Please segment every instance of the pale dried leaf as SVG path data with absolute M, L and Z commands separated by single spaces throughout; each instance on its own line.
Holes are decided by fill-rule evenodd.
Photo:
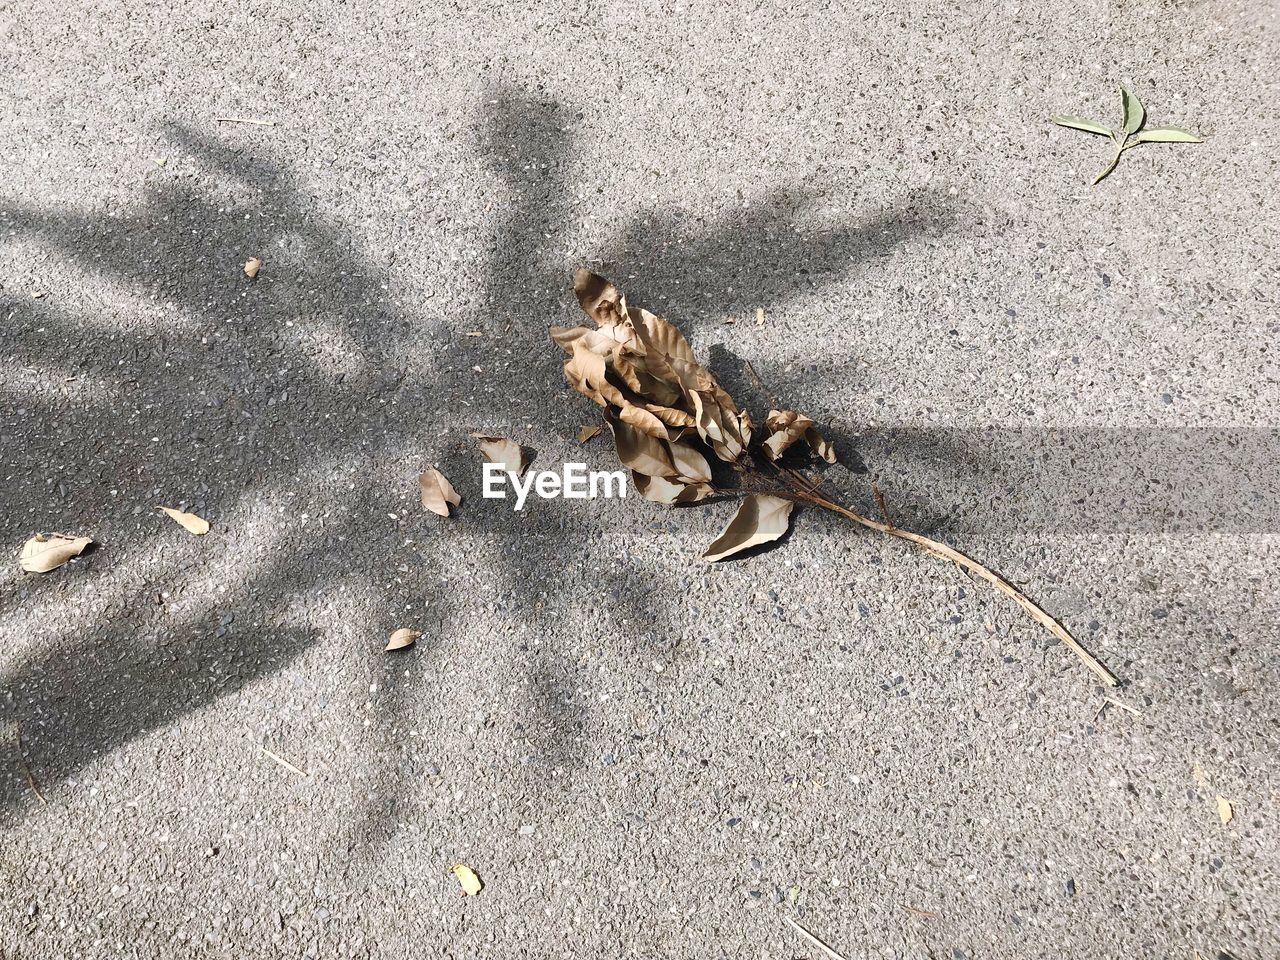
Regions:
M 813 426 L 813 419 L 792 410 L 771 410 L 764 421 L 768 435 L 763 444 L 766 454 L 771 460 L 776 461 Z
M 645 499 L 664 504 L 683 504 L 697 502 L 712 494 L 713 490 L 709 484 L 700 482 L 687 482 L 683 480 L 649 476 L 633 471 L 632 475 L 635 488 Z
M 626 404 L 621 407 L 619 415 L 620 420 L 653 438 L 665 441 L 668 437 L 668 432 L 663 422 L 656 416 L 647 410 L 637 406 Z
M 1222 795 L 1217 795 L 1216 800 L 1216 805 L 1217 811 L 1222 823 L 1226 825 L 1230 823 L 1234 816 L 1234 808 L 1232 802 Z
M 262 261 L 258 258 L 254 257 L 249 259 L 243 266 L 244 273 L 251 279 L 256 278 L 262 266 Z
M 196 536 L 202 536 L 208 533 L 210 529 L 210 525 L 207 521 L 195 514 L 178 510 L 164 506 L 157 506 L 157 508 L 179 524 L 190 533 Z
M 518 476 L 522 475 L 526 467 L 525 453 L 519 444 L 507 438 L 487 436 L 473 434 L 484 457 L 486 462 L 500 464 L 508 472 Z
M 384 651 L 391 651 L 403 649 L 411 646 L 422 636 L 421 632 L 416 631 L 409 628 L 401 628 L 394 631 L 390 636 Z
M 676 503 L 680 495 L 684 493 L 686 485 L 682 482 L 664 477 L 650 476 L 634 471 L 632 473 L 634 487 L 644 498 L 657 503 L 668 504 Z
M 451 869 L 460 884 L 464 896 L 476 896 L 483 890 L 483 883 L 472 868 L 457 862 Z
M 677 474 L 668 444 L 610 416 L 608 422 L 614 435 L 619 460 L 626 466 L 644 475 L 672 477 Z
M 600 326 L 618 323 L 621 318 L 618 306 L 621 298 L 617 288 L 607 280 L 582 267 L 575 274 L 574 287 L 580 306 L 587 315 Z
M 584 444 L 597 435 L 601 429 L 599 425 L 583 425 L 578 430 L 576 436 L 577 442 Z
M 685 411 L 658 404 L 649 403 L 644 405 L 646 409 L 670 427 L 689 427 L 694 425 L 694 417 Z M 668 431 L 669 436 L 673 433 Z
M 706 458 L 689 444 L 684 442 L 671 442 L 669 446 L 676 473 L 680 478 L 691 481 L 708 482 L 712 479 L 711 468 Z
M 458 506 L 462 499 L 446 477 L 434 467 L 430 467 L 419 476 L 419 481 L 422 505 L 432 513 L 445 517 L 450 515 L 449 505 Z
M 46 535 L 36 535 L 25 542 L 20 554 L 20 568 L 28 572 L 44 573 L 49 572 L 63 565 L 73 558 L 80 555 L 93 541 L 90 537 L 72 537 L 58 533 Z
M 633 310 L 628 309 L 628 314 L 631 318 L 638 334 L 646 346 L 646 355 L 655 350 L 662 356 L 696 364 L 696 359 L 692 349 L 685 338 L 673 324 L 641 308 Z M 634 323 L 638 314 L 639 324 Z M 625 309 L 625 299 L 622 303 Z
M 718 538 L 708 548 L 702 559 L 714 562 L 759 545 L 776 540 L 786 533 L 793 504 L 790 500 L 759 494 L 753 494 L 746 497 L 735 515 Z
M 829 464 L 834 464 L 837 458 L 834 446 L 830 441 L 826 439 L 813 427 L 805 431 L 804 439 L 816 455 Z

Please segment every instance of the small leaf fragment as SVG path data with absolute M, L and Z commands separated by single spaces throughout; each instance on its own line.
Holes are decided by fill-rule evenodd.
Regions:
M 718 538 L 709 546 L 702 559 L 714 562 L 759 545 L 776 540 L 785 534 L 789 525 L 789 519 L 793 506 L 792 501 L 764 494 L 753 494 L 746 497 L 735 515 Z
M 243 267 L 244 272 L 249 279 L 254 279 L 258 274 L 262 265 L 262 261 L 258 257 L 254 257 L 247 260 Z
M 1234 809 L 1231 801 L 1221 795 L 1217 795 L 1216 800 L 1216 808 L 1222 824 L 1227 825 L 1232 821 L 1234 814 Z
M 1172 127 L 1162 127 L 1144 129 L 1137 133 L 1133 139 L 1138 142 L 1194 143 L 1203 143 L 1203 139 L 1195 134 L 1180 128 Z
M 390 636 L 384 651 L 391 651 L 404 649 L 413 645 L 423 634 L 410 628 L 401 628 L 394 631 Z
M 1104 136 L 1112 136 L 1112 132 L 1107 126 L 1084 118 L 1068 115 L 1057 115 L 1050 118 L 1052 122 L 1058 125 Z
M 597 425 L 584 425 L 579 428 L 576 435 L 576 439 L 579 444 L 584 444 L 600 433 L 601 428 Z
M 1122 100 L 1123 118 L 1123 129 L 1126 134 L 1133 135 L 1139 130 L 1145 118 L 1145 110 L 1137 95 L 1122 85 L 1120 91 Z
M 210 531 L 210 524 L 204 519 L 193 513 L 185 512 L 168 507 L 159 505 L 155 508 L 164 513 L 194 536 L 205 536 Z
M 456 506 L 460 504 L 461 498 L 447 478 L 434 467 L 430 467 L 419 476 L 419 481 L 422 505 L 431 512 L 448 518 L 450 505 Z
M 518 477 L 522 475 L 527 465 L 524 451 L 519 444 L 507 438 L 473 434 L 484 457 L 486 462 L 500 464 L 508 472 Z
M 464 896 L 477 896 L 483 888 L 483 883 L 473 869 L 466 865 L 459 863 L 453 865 L 451 869 L 460 884 Z
M 80 555 L 93 541 L 90 537 L 72 537 L 58 533 L 46 536 L 37 534 L 26 541 L 21 551 L 19 563 L 22 570 L 29 572 L 42 573 L 49 572 L 63 565 L 73 558 Z

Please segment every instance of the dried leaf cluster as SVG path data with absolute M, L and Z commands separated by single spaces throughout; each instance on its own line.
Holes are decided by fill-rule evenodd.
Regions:
M 549 335 L 565 351 L 564 375 L 571 386 L 604 410 L 604 419 L 613 434 L 619 460 L 632 471 L 635 488 L 647 499 L 666 504 L 690 504 L 721 494 L 743 497 L 739 510 L 703 557 L 714 562 L 785 535 L 794 503 L 818 506 L 867 528 L 898 538 L 962 567 L 1016 601 L 1030 616 L 1060 639 L 1108 686 L 1118 680 L 1077 642 L 1063 626 L 1008 581 L 948 545 L 857 513 L 819 493 L 820 480 L 788 464 L 804 457 L 835 463 L 835 448 L 816 430 L 813 419 L 793 410 L 770 410 L 760 427 L 697 359 L 687 340 L 674 325 L 644 309 L 630 306 L 615 285 L 588 270 L 579 270 L 573 282 L 579 305 L 596 326 L 552 327 Z M 713 462 L 725 463 L 731 484 L 722 483 L 713 475 Z
M 794 410 L 771 410 L 761 430 L 755 429 L 750 416 L 697 359 L 688 342 L 674 325 L 646 310 L 629 306 L 616 287 L 600 276 L 581 269 L 574 280 L 578 302 L 596 327 L 551 328 L 551 336 L 567 355 L 563 368 L 569 384 L 602 408 L 622 463 L 632 471 L 634 487 L 647 499 L 666 504 L 696 503 L 717 492 L 708 454 L 743 473 L 753 454 L 775 463 L 798 442 L 828 462 L 835 462 L 834 448 L 816 430 L 812 419 Z M 763 491 L 749 494 L 740 511 L 706 554 L 713 561 L 779 537 L 786 531 L 791 504 Z

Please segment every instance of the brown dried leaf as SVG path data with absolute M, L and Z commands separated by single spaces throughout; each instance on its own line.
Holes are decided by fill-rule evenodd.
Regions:
M 702 559 L 714 562 L 759 545 L 776 540 L 785 534 L 789 525 L 789 519 L 793 506 L 791 501 L 763 494 L 753 494 L 746 497 L 735 515 L 718 538 L 708 548 Z
M 585 444 L 599 433 L 601 429 L 599 425 L 583 425 L 578 430 L 576 436 L 577 441 L 581 444 Z
M 458 506 L 462 499 L 446 477 L 434 467 L 430 467 L 419 476 L 419 481 L 422 505 L 431 512 L 447 518 L 450 514 L 449 505 Z
M 486 462 L 501 464 L 510 473 L 521 476 L 527 466 L 524 450 L 515 442 L 507 438 L 495 437 L 473 434 L 484 457 Z
M 769 432 L 763 444 L 766 455 L 772 460 L 776 461 L 813 426 L 813 419 L 792 410 L 770 410 L 765 422 L 765 428 Z
M 805 431 L 804 438 L 806 442 L 815 454 L 829 464 L 834 464 L 837 458 L 834 446 L 830 441 L 826 439 L 813 427 Z
M 49 572 L 63 565 L 73 558 L 80 555 L 93 541 L 90 537 L 72 537 L 58 533 L 46 535 L 37 534 L 26 541 L 21 551 L 19 563 L 22 570 L 29 572 L 44 573 Z
M 650 436 L 620 420 L 609 415 L 608 422 L 614 435 L 619 460 L 626 466 L 642 474 L 653 476 L 674 477 L 677 472 L 672 459 L 670 448 L 666 442 Z
M 202 536 L 208 533 L 210 529 L 210 525 L 207 521 L 195 514 L 181 511 L 164 506 L 157 506 L 157 508 L 183 527 L 190 533 L 196 536 Z
M 255 257 L 249 259 L 243 266 L 244 273 L 251 279 L 256 278 L 262 265 L 262 261 L 259 258 Z
M 584 268 L 580 268 L 575 274 L 574 287 L 581 308 L 599 327 L 618 323 L 622 317 L 619 310 L 620 295 L 616 287 L 606 279 Z
M 653 438 L 665 441 L 668 437 L 667 429 L 659 418 L 647 410 L 637 406 L 626 404 L 621 407 L 619 415 L 620 420 Z
M 671 442 L 669 446 L 673 463 L 677 474 L 680 478 L 691 481 L 708 482 L 712 479 L 711 468 L 705 457 L 689 444 L 685 442 Z
M 698 502 L 714 492 L 709 484 L 697 482 L 686 482 L 663 477 L 652 477 L 633 471 L 632 475 L 635 487 L 645 499 L 664 504 L 679 504 Z
M 384 651 L 393 651 L 407 648 L 413 645 L 422 635 L 420 632 L 407 628 L 401 628 L 394 631 L 390 636 Z

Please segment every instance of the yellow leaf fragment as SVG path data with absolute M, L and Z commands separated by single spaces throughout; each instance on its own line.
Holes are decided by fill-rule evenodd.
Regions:
M 460 884 L 464 896 L 475 896 L 480 893 L 484 885 L 474 870 L 466 865 L 458 863 L 453 865 L 451 869 Z
M 578 430 L 576 436 L 577 442 L 584 444 L 600 433 L 601 428 L 597 425 L 583 425 Z
M 262 262 L 259 258 L 255 257 L 250 259 L 244 264 L 243 268 L 245 275 L 251 279 L 256 278 L 262 266 Z
M 444 517 L 450 516 L 449 505 L 458 506 L 462 500 L 446 477 L 432 466 L 422 473 L 419 478 L 422 505 L 431 512 Z
M 523 448 L 514 441 L 506 438 L 473 434 L 484 457 L 486 462 L 500 464 L 508 472 L 518 476 L 522 475 L 527 465 Z
M 181 511 L 165 506 L 157 506 L 157 509 L 163 512 L 194 536 L 202 536 L 208 533 L 211 525 L 204 519 L 195 514 Z
M 1216 800 L 1216 808 L 1221 821 L 1224 825 L 1228 824 L 1232 821 L 1234 814 L 1234 809 L 1231 801 L 1221 795 L 1217 795 Z
M 763 325 L 765 321 L 765 312 L 763 307 L 757 307 L 756 312 L 756 321 L 757 325 Z
M 49 572 L 63 565 L 73 558 L 80 555 L 93 541 L 90 537 L 73 537 L 58 533 L 46 536 L 37 534 L 26 541 L 21 551 L 19 561 L 21 569 L 28 572 L 44 573 Z
M 419 632 L 408 628 L 401 628 L 394 631 L 390 636 L 384 651 L 391 651 L 403 649 L 411 646 L 423 635 Z

